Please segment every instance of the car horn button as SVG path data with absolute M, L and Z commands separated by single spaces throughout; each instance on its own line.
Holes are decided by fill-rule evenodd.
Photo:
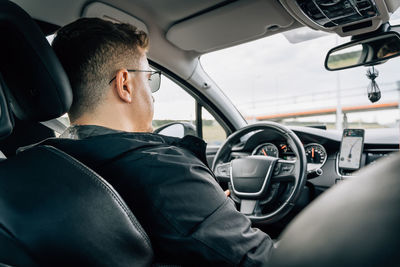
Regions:
M 278 160 L 278 158 L 271 157 L 267 156 L 261 156 L 256 155 L 243 158 L 235 159 L 231 161 L 231 181 L 233 190 L 236 195 L 240 197 L 251 199 L 255 198 L 259 198 L 264 195 L 269 184 L 269 180 L 272 175 L 275 164 Z

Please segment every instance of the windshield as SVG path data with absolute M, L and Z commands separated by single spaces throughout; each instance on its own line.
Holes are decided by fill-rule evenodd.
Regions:
M 334 34 L 327 34 L 301 28 L 285 34 L 293 38 L 287 38 L 282 34 L 278 34 L 255 41 L 204 55 L 201 59 L 202 66 L 205 70 L 231 100 L 246 119 L 250 123 L 262 120 L 271 120 L 290 125 L 324 125 L 329 129 L 335 129 L 340 130 L 351 127 L 364 128 L 393 128 L 398 127 L 399 114 L 400 80 L 400 57 L 392 59 L 383 64 L 374 67 L 380 72 L 376 81 L 381 91 L 381 100 L 372 104 L 367 95 L 367 88 L 371 81 L 366 77 L 367 67 L 361 67 L 333 72 L 325 70 L 324 65 L 325 56 L 330 49 L 344 42 L 348 42 L 350 38 L 342 38 Z M 296 43 L 292 43 L 287 40 L 298 41 L 298 37 L 309 40 Z M 323 37 L 310 39 L 319 35 Z

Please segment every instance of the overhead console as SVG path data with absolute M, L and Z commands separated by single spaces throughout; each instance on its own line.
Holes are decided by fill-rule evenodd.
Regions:
M 359 21 L 361 20 L 375 17 L 379 15 L 378 11 L 373 0 L 349 1 L 333 0 L 319 1 L 297 0 L 297 3 L 303 12 L 305 14 L 311 19 L 318 24 L 326 28 L 334 27 L 340 25 L 344 25 Z
M 383 23 L 387 22 L 392 14 L 400 5 L 400 1 L 396 0 L 280 0 L 282 4 L 292 16 L 305 25 L 317 30 L 321 30 L 330 32 L 334 32 L 341 36 L 357 35 L 376 30 Z

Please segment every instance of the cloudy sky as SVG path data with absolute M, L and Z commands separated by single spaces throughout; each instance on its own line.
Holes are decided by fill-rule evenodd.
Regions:
M 203 67 L 238 107 L 245 115 L 258 115 L 268 112 L 275 112 L 293 111 L 306 108 L 311 109 L 336 105 L 336 94 L 339 87 L 343 97 L 350 94 L 355 96 L 351 99 L 347 98 L 342 100 L 344 106 L 348 102 L 354 104 L 368 104 L 370 100 L 366 99 L 366 91 L 369 81 L 365 75 L 367 68 L 361 67 L 335 72 L 326 71 L 323 65 L 327 51 L 334 46 L 339 38 L 335 36 L 327 36 L 294 45 L 288 42 L 283 35 L 277 35 L 259 41 L 217 52 L 202 57 L 202 63 Z M 400 78 L 398 71 L 400 62 L 397 58 L 377 67 L 381 75 L 376 80 L 383 91 L 389 89 L 394 89 L 395 84 Z M 381 102 L 393 99 L 393 91 L 389 94 L 383 94 Z
M 348 42 L 350 38 L 341 38 L 334 34 L 329 34 L 304 28 L 300 28 L 288 33 L 291 43 L 282 33 L 238 46 L 207 54 L 201 57 L 201 64 L 206 71 L 238 108 L 245 117 L 311 110 L 323 108 L 336 107 L 338 91 L 341 96 L 340 100 L 343 107 L 355 105 L 371 104 L 367 97 L 367 87 L 370 82 L 365 75 L 368 68 L 362 67 L 333 72 L 325 70 L 324 65 L 325 56 L 330 49 L 339 44 Z M 186 120 L 195 118 L 194 100 L 172 82 L 163 76 L 161 90 L 153 95 L 156 99 L 155 110 L 155 119 L 171 119 Z M 380 74 L 376 80 L 382 92 L 382 97 L 379 103 L 399 101 L 398 81 L 400 81 L 400 56 L 376 67 Z M 388 125 L 394 125 L 399 117 L 399 110 L 386 110 L 385 111 L 362 113 L 353 113 L 348 115 L 349 121 L 361 120 L 367 122 L 376 122 Z M 400 24 L 400 10 L 392 16 L 391 25 Z M 321 117 L 322 122 L 327 121 L 334 122 L 335 116 Z M 311 39 L 307 41 L 298 42 L 302 39 Z

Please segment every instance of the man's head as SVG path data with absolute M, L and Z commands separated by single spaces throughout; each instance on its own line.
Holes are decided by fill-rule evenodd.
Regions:
M 127 70 L 149 70 L 146 54 L 148 47 L 148 37 L 145 33 L 128 24 L 118 24 L 95 18 L 83 18 L 65 26 L 58 31 L 52 45 L 64 68 L 70 80 L 74 95 L 74 99 L 69 114 L 71 122 L 77 124 L 98 124 L 121 130 L 140 131 L 151 131 L 151 122 L 153 115 L 153 101 L 148 82 L 149 72 L 131 72 Z

